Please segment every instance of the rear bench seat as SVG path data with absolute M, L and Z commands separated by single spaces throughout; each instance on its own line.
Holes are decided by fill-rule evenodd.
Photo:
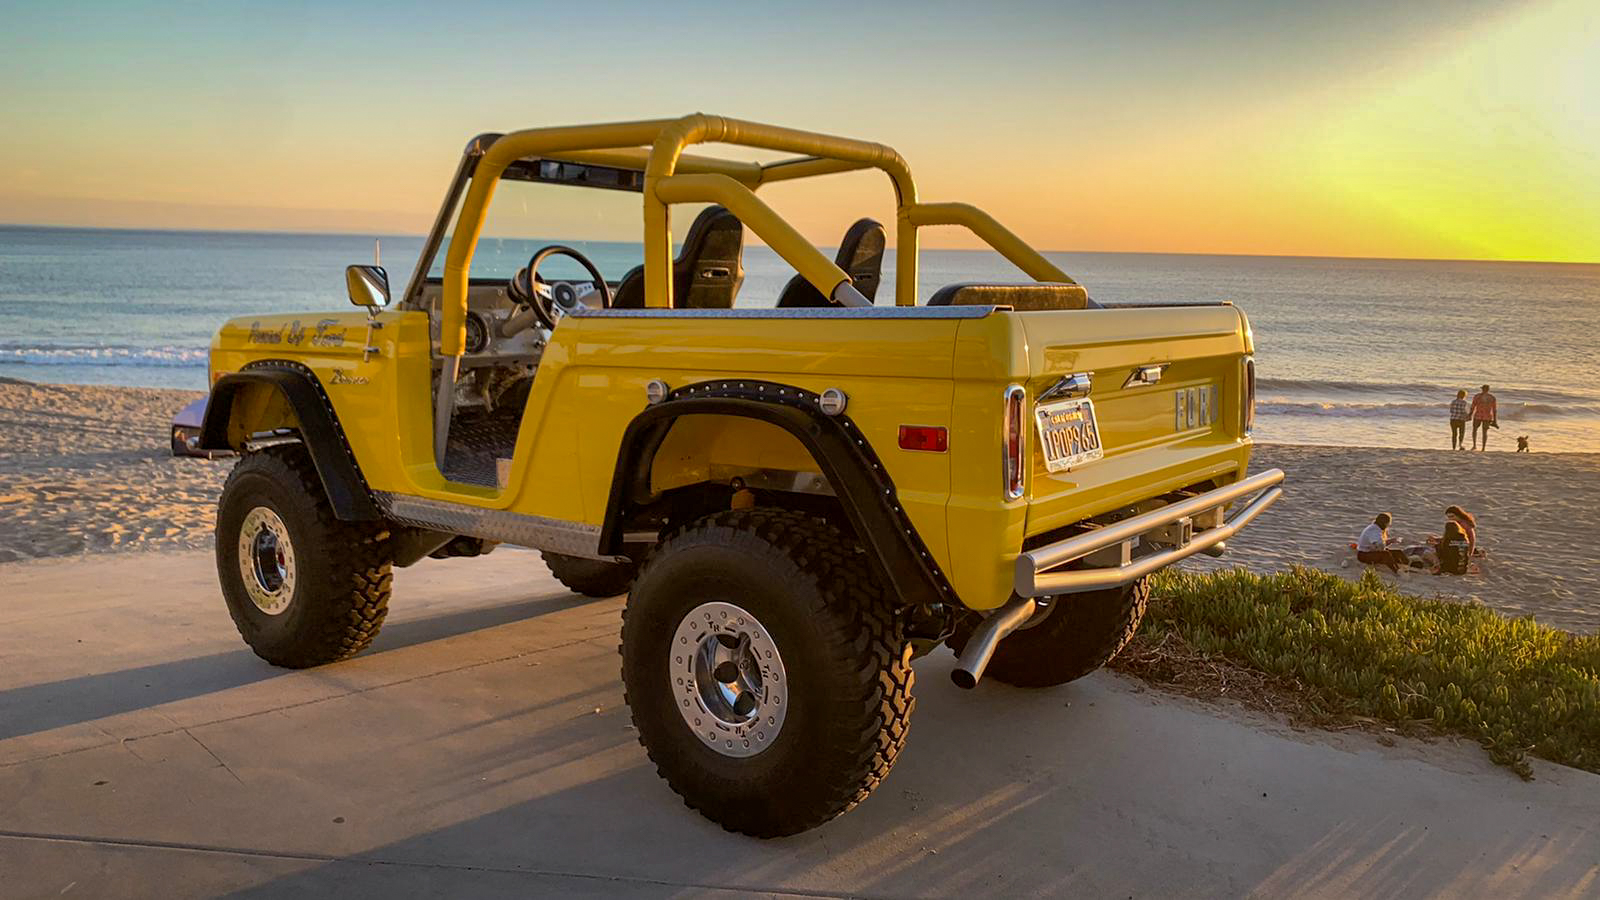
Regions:
M 942 288 L 927 302 L 929 306 L 963 305 L 1008 306 L 1020 311 L 1035 310 L 1073 310 L 1099 307 L 1088 298 L 1085 287 L 1074 284 L 1038 283 L 998 284 L 994 283 L 956 283 Z

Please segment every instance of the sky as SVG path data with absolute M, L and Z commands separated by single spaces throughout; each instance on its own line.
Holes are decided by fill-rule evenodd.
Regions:
M 1213 2 L 843 3 L 498 3 L 44 2 L 0 5 L 0 223 L 411 234 L 427 229 L 463 145 L 472 134 L 537 126 L 666 117 L 701 111 L 887 142 L 911 163 L 922 199 L 979 204 L 1040 249 L 1600 262 L 1600 4 L 1590 0 L 1425 0 L 1304 4 L 1243 0 Z M 775 187 L 767 198 L 809 237 L 827 246 L 859 215 L 892 216 L 892 197 L 881 175 L 859 173 Z M 924 247 L 975 246 L 962 231 L 926 231 Z

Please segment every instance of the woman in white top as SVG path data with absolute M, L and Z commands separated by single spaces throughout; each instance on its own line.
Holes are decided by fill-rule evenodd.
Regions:
M 1402 550 L 1388 547 L 1387 529 L 1392 522 L 1392 517 L 1388 512 L 1377 514 L 1372 524 L 1368 525 L 1360 534 L 1357 541 L 1357 559 L 1363 563 L 1387 566 L 1398 575 L 1402 567 L 1409 566 L 1409 560 Z

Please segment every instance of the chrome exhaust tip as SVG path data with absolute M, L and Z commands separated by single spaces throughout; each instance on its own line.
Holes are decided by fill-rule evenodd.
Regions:
M 1026 623 L 1038 608 L 1034 598 L 1014 596 L 1007 603 L 981 622 L 975 629 L 958 658 L 956 667 L 951 672 L 951 680 L 957 687 L 967 690 L 974 688 L 980 680 L 1000 641 Z

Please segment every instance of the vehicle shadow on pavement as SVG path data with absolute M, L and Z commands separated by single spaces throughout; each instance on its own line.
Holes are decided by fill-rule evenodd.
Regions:
M 1408 806 L 1401 796 L 1318 802 L 1315 781 L 1293 767 L 1323 758 L 1330 748 L 1271 738 L 1242 741 L 1305 756 L 1262 774 L 1231 730 L 1201 723 L 1187 735 L 1167 730 L 1172 698 L 1147 702 L 1137 687 L 1110 675 L 1054 690 L 1028 692 L 991 684 L 963 694 L 945 682 L 950 664 L 918 665 L 923 691 L 910 745 L 884 785 L 861 806 L 817 830 L 767 842 L 728 833 L 686 808 L 656 776 L 619 707 L 573 718 L 524 718 L 453 758 L 435 778 L 404 785 L 419 798 L 410 816 L 437 823 L 435 804 L 461 804 L 464 819 L 329 859 L 299 861 L 296 871 L 256 883 L 235 897 L 417 894 L 491 896 L 564 895 L 641 896 L 770 891 L 868 896 L 1077 895 L 1241 896 L 1250 892 L 1401 895 L 1484 890 L 1511 876 L 1514 893 L 1540 895 L 1578 891 L 1594 877 L 1591 835 L 1504 830 L 1492 839 L 1466 842 L 1439 827 L 1449 814 Z M 1129 706 L 1168 708 L 1157 724 L 1129 720 Z
M 144 709 L 290 675 L 294 670 L 277 668 L 257 657 L 241 643 L 237 650 L 76 677 L 0 691 L 0 741 Z M 387 621 L 372 647 L 354 660 L 367 660 L 394 650 L 552 614 L 596 601 L 564 591 L 553 591 L 533 595 L 511 603 L 460 610 L 435 616 Z M 344 662 L 317 668 L 318 672 L 335 673 Z

